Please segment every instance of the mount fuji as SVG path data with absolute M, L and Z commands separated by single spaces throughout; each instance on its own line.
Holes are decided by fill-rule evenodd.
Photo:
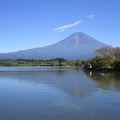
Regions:
M 57 57 L 61 57 L 67 59 L 82 59 L 80 60 L 88 59 L 96 55 L 96 50 L 102 47 L 108 46 L 107 45 L 97 40 L 86 34 L 81 32 L 77 32 L 69 36 L 63 40 L 60 41 L 54 44 L 44 47 L 30 49 L 18 51 L 17 52 L 3 53 L 0 54 L 0 59 L 52 59 Z

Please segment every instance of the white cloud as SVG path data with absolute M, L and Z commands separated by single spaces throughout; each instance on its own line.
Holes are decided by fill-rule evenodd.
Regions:
M 64 29 L 60 30 L 58 31 L 60 32 L 64 32 L 66 30 Z
M 96 16 L 93 14 L 91 14 L 87 16 L 87 18 L 92 19 Z
M 73 27 L 83 22 L 80 20 L 75 22 L 74 23 L 65 25 L 54 29 L 54 31 L 58 31 L 61 32 L 65 31 L 65 29 Z

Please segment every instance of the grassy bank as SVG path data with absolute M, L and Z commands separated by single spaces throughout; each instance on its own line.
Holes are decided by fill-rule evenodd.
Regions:
M 104 47 L 106 48 L 102 48 L 98 50 L 97 49 L 98 55 L 91 59 L 82 61 L 80 60 L 66 60 L 63 58 L 59 58 L 59 57 L 54 59 L 48 60 L 32 59 L 27 60 L 25 59 L 8 60 L 0 60 L 0 66 L 72 66 L 81 67 L 81 65 L 84 69 L 98 71 L 120 71 L 120 48 Z
M 63 58 L 54 58 L 56 59 L 46 60 L 38 60 L 40 59 L 37 60 L 33 59 L 29 60 L 23 59 L 9 60 L 0 60 L 0 66 L 81 66 L 82 64 L 83 63 L 79 60 L 66 60 Z

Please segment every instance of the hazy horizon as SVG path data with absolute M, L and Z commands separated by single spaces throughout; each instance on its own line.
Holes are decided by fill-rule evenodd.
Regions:
M 37 0 L 31 1 L 33 0 L 10 0 L 12 1 L 6 0 L 2 1 L 0 1 L 0 13 L 1 17 L 0 22 L 0 41 L 1 39 L 0 53 L 14 52 L 15 51 L 29 49 L 37 47 L 43 47 L 57 42 L 63 39 L 76 32 L 83 32 L 104 43 L 109 45 L 116 46 L 120 46 L 120 34 L 119 26 L 120 16 L 117 11 L 120 11 L 120 1 L 118 0 L 95 0 L 91 1 L 87 0 L 72 0 L 68 1 L 62 0 L 53 0 L 51 1 L 47 0 L 41 1 Z

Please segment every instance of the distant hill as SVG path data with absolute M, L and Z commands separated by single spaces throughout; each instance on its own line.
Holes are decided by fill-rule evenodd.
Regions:
M 78 32 L 73 34 L 61 41 L 51 45 L 44 47 L 29 49 L 15 52 L 5 53 L 1 53 L 0 55 L 0 59 L 32 59 L 52 59 L 58 57 L 62 57 L 66 59 L 86 59 L 90 58 L 96 54 L 96 50 L 102 47 L 108 46 L 107 45 L 93 38 L 86 34 L 81 32 Z

